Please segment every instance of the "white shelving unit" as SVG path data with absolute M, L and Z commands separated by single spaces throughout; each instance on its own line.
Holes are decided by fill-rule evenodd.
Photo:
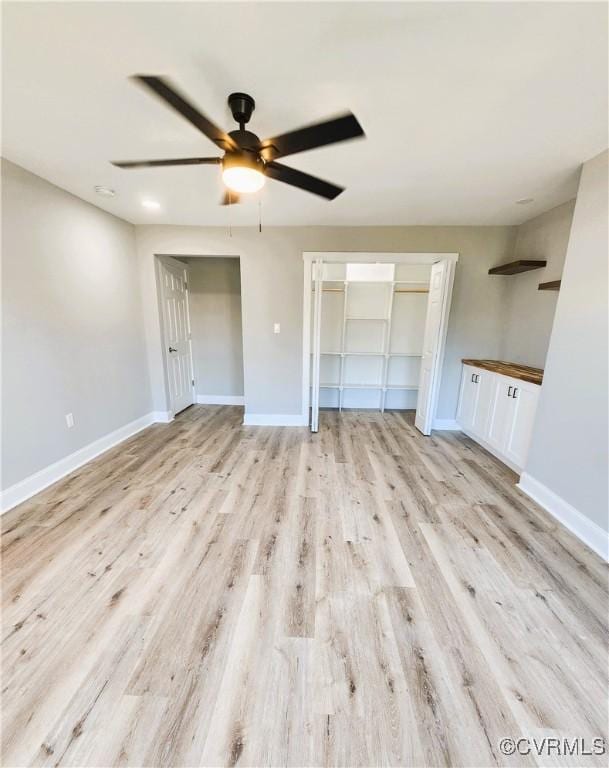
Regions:
M 338 264 L 324 263 L 323 268 L 320 342 L 320 408 L 329 408 L 416 409 L 416 404 L 429 284 L 430 267 L 425 265 L 391 264 Z

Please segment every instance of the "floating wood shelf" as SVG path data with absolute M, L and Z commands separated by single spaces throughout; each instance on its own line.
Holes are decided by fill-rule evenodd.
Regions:
M 538 284 L 538 290 L 547 291 L 559 291 L 561 284 L 561 280 L 556 280 L 552 281 L 546 282 Z
M 488 274 L 493 275 L 513 275 L 545 267 L 547 263 L 545 260 L 519 260 L 508 263 L 489 269 Z

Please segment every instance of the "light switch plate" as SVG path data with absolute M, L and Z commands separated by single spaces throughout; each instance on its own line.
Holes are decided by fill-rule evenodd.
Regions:
M 273 329 L 275 334 L 279 334 L 280 332 L 280 323 L 274 323 L 274 327 Z
M 74 422 L 73 413 L 68 413 L 70 414 L 66 414 L 65 418 L 66 422 L 68 428 L 72 428 L 74 426 Z

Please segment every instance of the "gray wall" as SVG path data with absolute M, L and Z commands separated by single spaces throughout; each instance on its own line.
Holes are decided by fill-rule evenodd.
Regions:
M 526 222 L 519 226 L 513 259 L 538 259 L 548 261 L 545 268 L 513 276 L 496 276 L 491 279 L 504 282 L 506 292 L 505 321 L 502 337 L 501 357 L 506 360 L 544 368 L 558 296 L 554 291 L 538 291 L 538 283 L 561 278 L 569 237 L 575 201 L 572 200 Z
M 608 529 L 607 473 L 609 464 L 608 445 L 608 328 L 607 323 L 608 293 L 608 152 L 604 152 L 583 165 L 553 330 L 526 472 L 603 528 Z
M 447 341 L 446 357 L 438 410 L 438 418 L 454 418 L 461 371 L 461 358 L 465 356 L 499 357 L 505 307 L 505 282 L 488 277 L 488 268 L 511 256 L 516 238 L 516 227 L 301 227 L 265 228 L 261 234 L 254 228 L 234 228 L 232 238 L 225 228 L 162 226 L 143 226 L 136 229 L 146 321 L 147 349 L 155 411 L 168 410 L 157 307 L 158 300 L 154 269 L 154 254 L 193 255 L 237 255 L 241 257 L 244 371 L 244 388 L 247 413 L 300 414 L 302 410 L 302 349 L 303 251 L 350 251 L 459 252 Z M 281 322 L 281 334 L 273 334 L 273 322 Z
M 243 358 L 240 269 L 239 258 L 188 258 L 189 301 L 195 378 L 195 390 L 198 395 L 215 395 L 236 396 L 243 395 Z
M 3 324 L 2 367 L 2 488 L 6 488 L 101 437 L 149 412 L 151 401 L 144 346 L 144 328 L 138 279 L 134 227 L 8 162 L 2 160 L 2 320 Z M 68 430 L 64 415 L 72 412 L 76 425 Z

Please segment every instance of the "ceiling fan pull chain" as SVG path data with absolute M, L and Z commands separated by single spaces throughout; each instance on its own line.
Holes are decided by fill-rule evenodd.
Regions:
M 228 189 L 229 216 L 228 227 L 229 237 L 232 238 L 232 221 L 231 223 L 232 215 L 232 197 L 230 189 Z
M 259 233 L 263 232 L 262 231 L 261 215 L 261 211 L 262 203 L 261 205 L 261 200 L 260 198 L 258 202 L 259 214 Z

